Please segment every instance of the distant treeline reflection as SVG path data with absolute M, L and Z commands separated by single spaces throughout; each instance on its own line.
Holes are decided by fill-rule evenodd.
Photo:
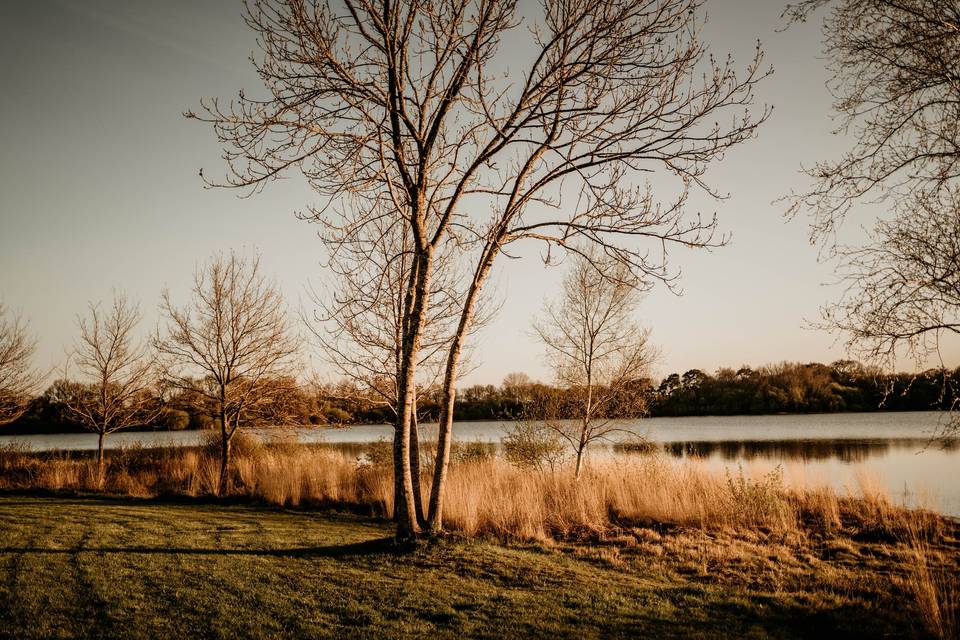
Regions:
M 955 441 L 931 443 L 928 438 L 895 438 L 891 439 L 804 439 L 782 440 L 696 441 L 656 442 L 630 440 L 612 445 L 613 452 L 623 455 L 640 455 L 663 454 L 680 459 L 704 459 L 718 457 L 726 461 L 758 460 L 807 462 L 816 461 L 837 460 L 846 463 L 859 463 L 875 457 L 881 457 L 893 451 L 919 452 L 931 446 L 953 449 L 960 448 L 960 442 Z M 380 455 L 387 456 L 391 454 L 389 442 L 383 441 L 362 443 L 354 442 L 322 444 L 354 457 L 368 456 L 373 451 Z M 481 447 L 493 452 L 500 448 L 496 443 L 468 442 L 469 447 Z M 427 439 L 424 444 L 428 454 L 435 442 Z
M 743 460 L 762 459 L 806 462 L 828 460 L 838 460 L 848 463 L 859 463 L 873 457 L 883 456 L 893 450 L 920 451 L 931 445 L 929 439 L 902 438 L 904 439 L 870 440 L 833 439 L 829 440 L 757 440 L 735 441 L 694 441 L 661 443 L 661 448 L 665 453 L 678 458 L 699 458 L 720 457 L 726 460 Z

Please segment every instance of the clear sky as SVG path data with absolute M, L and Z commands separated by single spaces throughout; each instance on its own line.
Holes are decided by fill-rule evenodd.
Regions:
M 307 305 L 306 284 L 322 282 L 321 246 L 314 229 L 292 214 L 313 198 L 296 174 L 248 200 L 233 191 L 204 189 L 197 173 L 202 166 L 214 176 L 223 173 L 219 147 L 210 128 L 182 117 L 203 96 L 232 96 L 239 88 L 257 89 L 258 82 L 247 59 L 256 43 L 241 19 L 239 1 L 132 0 L 38 1 L 0 4 L 0 299 L 27 318 L 39 340 L 38 365 L 60 364 L 76 333 L 76 316 L 90 300 L 107 299 L 116 286 L 142 302 L 146 331 L 157 321 L 156 304 L 164 286 L 182 299 L 195 266 L 216 250 L 258 249 L 265 269 L 279 280 L 292 307 Z M 774 112 L 755 140 L 741 146 L 710 170 L 708 179 L 731 197 L 717 204 L 696 198 L 692 204 L 719 213 L 721 230 L 733 235 L 729 246 L 710 252 L 675 252 L 672 259 L 683 270 L 682 297 L 659 288 L 648 295 L 640 311 L 663 355 L 656 374 L 789 360 L 828 361 L 843 357 L 842 346 L 830 335 L 803 327 L 838 290 L 830 286 L 832 266 L 817 263 L 817 249 L 808 245 L 805 220 L 785 221 L 777 197 L 806 184 L 799 167 L 840 153 L 849 142 L 830 132 L 833 126 L 817 21 L 780 33 L 782 4 L 771 0 L 708 0 L 709 19 L 704 36 L 715 54 L 747 63 L 759 38 L 776 73 L 758 88 L 758 103 L 774 105 Z M 499 316 L 479 338 L 479 367 L 465 383 L 497 383 L 511 370 L 547 379 L 541 351 L 529 335 L 530 320 L 561 276 L 560 270 L 543 268 L 533 249 L 521 259 L 502 263 L 494 281 L 504 302 Z M 943 352 L 948 365 L 958 365 L 960 350 L 954 343 Z M 862 210 L 856 224 L 869 226 L 873 212 Z

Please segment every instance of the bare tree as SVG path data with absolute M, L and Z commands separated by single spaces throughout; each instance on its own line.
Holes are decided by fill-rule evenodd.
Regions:
M 275 416 L 280 405 L 285 402 L 296 371 L 296 358 L 300 345 L 299 339 L 291 334 L 283 299 L 276 285 L 261 275 L 259 257 L 247 258 L 232 252 L 228 255 L 217 255 L 195 272 L 191 302 L 183 307 L 175 306 L 168 291 L 163 292 L 161 310 L 166 320 L 166 335 L 158 338 L 157 345 L 164 362 L 165 379 L 173 388 L 189 392 L 215 414 L 220 431 L 221 454 L 218 494 L 223 496 L 228 490 L 232 439 L 239 428 L 265 416 Z
M 624 429 L 617 419 L 640 417 L 646 412 L 646 398 L 640 383 L 648 374 L 656 353 L 649 343 L 649 331 L 641 327 L 634 318 L 639 302 L 639 291 L 628 268 L 621 263 L 612 263 L 590 250 L 576 257 L 565 277 L 559 300 L 545 304 L 542 318 L 534 323 L 535 333 L 546 348 L 549 361 L 559 386 L 566 389 L 559 404 L 551 401 L 539 417 L 571 446 L 575 459 L 575 477 L 580 478 L 584 455 L 591 444 Z M 575 420 L 564 420 L 573 415 Z
M 791 195 L 791 214 L 805 209 L 811 213 L 811 239 L 828 248 L 827 256 L 836 260 L 845 292 L 838 302 L 825 306 L 823 327 L 845 334 L 849 350 L 874 362 L 893 366 L 899 351 L 909 353 L 920 362 L 937 353 L 942 335 L 960 333 L 960 261 L 957 242 L 960 216 L 960 3 L 948 0 L 808 0 L 787 9 L 791 20 L 804 20 L 822 7 L 830 8 L 824 19 L 825 52 L 832 75 L 829 86 L 842 121 L 835 132 L 852 137 L 852 147 L 838 160 L 821 162 L 807 171 L 814 184 L 809 191 Z M 865 243 L 854 246 L 836 243 L 836 232 L 856 203 L 881 209 L 881 215 Z
M 533 381 L 528 374 L 521 372 L 512 372 L 505 375 L 502 382 L 502 389 L 514 403 L 520 404 L 529 399 L 529 389 L 533 385 Z
M 328 223 L 334 244 L 379 215 L 390 215 L 406 228 L 412 241 L 412 267 L 405 288 L 395 465 L 405 498 L 398 506 L 398 537 L 418 534 L 409 457 L 412 406 L 437 254 L 451 240 L 476 254 L 460 316 L 445 362 L 439 443 L 430 502 L 430 528 L 441 527 L 442 497 L 450 451 L 453 405 L 463 343 L 474 320 L 477 302 L 494 263 L 511 242 L 532 238 L 548 245 L 570 248 L 595 242 L 639 273 L 671 283 L 676 276 L 666 263 L 667 246 L 708 247 L 724 242 L 715 236 L 716 221 L 688 215 L 684 204 L 692 186 L 719 196 L 703 180 L 707 165 L 729 148 L 752 136 L 767 111 L 754 118 L 747 109 L 754 85 L 764 77 L 760 51 L 739 77 L 730 60 L 717 64 L 698 39 L 700 0 L 577 0 L 546 3 L 521 34 L 516 0 L 348 0 L 342 6 L 317 1 L 251 0 L 245 14 L 264 52 L 254 63 L 269 95 L 262 98 L 239 97 L 228 104 L 207 100 L 202 113 L 186 115 L 212 123 L 224 146 L 229 172 L 224 184 L 256 191 L 289 169 L 298 169 L 331 204 L 309 214 Z M 636 181 L 658 170 L 676 179 L 676 191 L 661 201 Z M 505 55 L 502 43 L 510 37 L 532 44 L 525 59 Z M 350 208 L 350 199 L 384 203 Z
M 31 367 L 31 362 L 36 349 L 36 343 L 28 334 L 26 322 L 19 316 L 11 314 L 4 305 L 0 303 L 0 425 L 12 422 L 21 416 L 29 406 L 29 401 L 36 392 L 41 378 Z
M 156 392 L 156 358 L 148 341 L 137 341 L 136 332 L 141 316 L 138 305 L 130 302 L 122 292 L 115 292 L 111 306 L 105 312 L 99 304 L 90 304 L 87 318 L 78 317 L 80 338 L 71 355 L 68 366 L 72 363 L 79 373 L 79 380 L 64 384 L 63 406 L 67 415 L 82 426 L 98 435 L 98 481 L 102 485 L 105 478 L 104 444 L 106 436 L 122 429 L 149 424 L 158 417 L 161 409 Z

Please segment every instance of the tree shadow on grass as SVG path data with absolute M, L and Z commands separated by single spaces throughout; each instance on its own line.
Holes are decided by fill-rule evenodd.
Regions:
M 135 554 L 219 556 L 256 556 L 290 558 L 350 558 L 381 554 L 400 555 L 410 552 L 409 546 L 397 543 L 391 536 L 347 544 L 312 547 L 268 548 L 201 548 L 179 547 L 115 546 L 96 547 L 92 546 L 67 548 L 45 547 L 0 547 L 0 554 L 53 554 L 70 555 L 82 553 L 105 554 Z

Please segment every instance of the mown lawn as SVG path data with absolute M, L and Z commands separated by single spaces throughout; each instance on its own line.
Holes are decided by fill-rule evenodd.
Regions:
M 906 605 L 899 610 L 850 594 L 819 592 L 815 578 L 800 592 L 771 587 L 762 580 L 754 584 L 691 576 L 640 556 L 628 562 L 608 562 L 598 555 L 565 549 L 511 546 L 479 541 L 445 541 L 401 552 L 391 544 L 389 523 L 352 515 L 281 510 L 258 506 L 144 501 L 90 497 L 45 497 L 0 495 L 0 638 L 95 637 L 99 638 L 258 637 L 847 637 L 910 636 L 920 632 Z

